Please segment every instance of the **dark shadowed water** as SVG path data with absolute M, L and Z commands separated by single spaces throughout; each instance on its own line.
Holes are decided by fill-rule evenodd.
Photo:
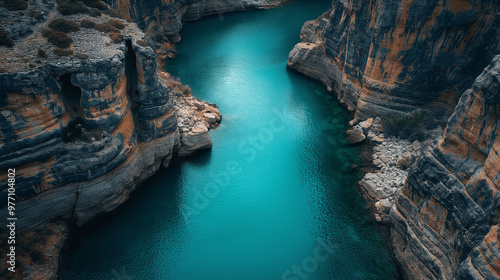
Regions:
M 165 69 L 191 87 L 196 97 L 218 104 L 224 118 L 221 127 L 211 133 L 214 144 L 212 151 L 202 152 L 187 160 L 179 160 L 144 184 L 120 210 L 88 231 L 73 250 L 63 270 L 64 279 L 139 279 L 212 280 L 324 279 L 396 279 L 396 268 L 375 226 L 368 218 L 369 214 L 364 201 L 354 187 L 359 175 L 349 171 L 349 166 L 357 162 L 358 150 L 345 144 L 345 131 L 349 116 L 320 85 L 286 69 L 287 54 L 298 41 L 301 27 L 305 21 L 316 18 L 331 7 L 331 0 L 311 1 L 302 0 L 277 9 L 229 14 L 211 17 L 184 25 L 181 43 L 176 46 L 181 55 L 169 62 Z

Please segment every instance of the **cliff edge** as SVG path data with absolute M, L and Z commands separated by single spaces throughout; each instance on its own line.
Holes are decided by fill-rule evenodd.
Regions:
M 471 88 L 464 93 L 449 120 L 442 138 L 436 147 L 429 147 L 410 170 L 408 178 L 390 214 L 394 225 L 392 232 L 396 255 L 403 262 L 405 270 L 416 279 L 420 277 L 427 279 L 500 279 L 500 243 L 499 239 L 500 219 L 500 164 L 499 157 L 500 133 L 498 125 L 500 117 L 500 55 L 494 58 L 491 63 L 475 81 Z
M 288 66 L 323 83 L 337 95 L 341 103 L 345 104 L 349 110 L 355 110 L 357 119 L 362 120 L 372 117 L 424 109 L 443 123 L 450 116 L 461 94 L 471 85 L 473 80 L 499 51 L 498 31 L 500 26 L 499 6 L 496 1 L 433 0 L 429 1 L 390 1 L 386 0 L 372 1 L 351 0 L 347 1 L 333 0 L 332 9 L 316 20 L 307 22 L 302 29 L 301 40 L 290 53 Z
M 367 139 L 375 145 L 373 157 L 374 173 L 368 173 L 360 183 L 361 188 L 373 204 L 377 221 L 391 224 L 392 240 L 396 257 L 410 279 L 500 279 L 499 222 L 500 197 L 498 193 L 500 166 L 497 162 L 500 88 L 500 54 L 499 42 L 500 6 L 497 1 L 434 0 L 430 1 L 384 1 L 333 0 L 331 9 L 316 20 L 307 22 L 302 29 L 300 43 L 290 52 L 288 66 L 323 83 L 350 110 L 355 112 L 348 135 L 358 135 L 356 143 Z M 388 139 L 384 119 L 406 118 L 408 123 L 413 113 L 417 116 L 431 116 L 435 124 L 445 126 L 441 140 L 438 128 L 428 138 L 413 142 L 395 138 Z

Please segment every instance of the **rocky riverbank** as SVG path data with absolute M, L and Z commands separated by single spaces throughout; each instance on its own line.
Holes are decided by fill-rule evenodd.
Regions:
M 385 224 L 390 223 L 395 254 L 405 273 L 412 279 L 500 279 L 500 253 L 498 249 L 498 212 L 499 206 L 497 153 L 495 147 L 498 133 L 497 97 L 500 93 L 498 85 L 498 58 L 493 58 L 500 52 L 498 38 L 495 34 L 500 24 L 499 5 L 492 0 L 474 4 L 456 0 L 420 4 L 413 1 L 383 1 L 371 2 L 334 0 L 332 9 L 316 20 L 307 22 L 302 29 L 301 40 L 290 53 L 288 66 L 325 84 L 355 116 L 347 133 L 348 138 L 353 144 L 368 139 L 374 143 L 373 163 L 380 170 L 366 174 L 359 184 L 366 196 L 374 205 L 376 219 Z M 420 111 L 437 125 L 446 126 L 444 133 L 421 130 L 416 133 L 427 134 L 425 142 L 410 142 L 399 139 L 384 137 L 377 118 L 393 118 Z M 415 121 L 407 117 L 405 126 Z

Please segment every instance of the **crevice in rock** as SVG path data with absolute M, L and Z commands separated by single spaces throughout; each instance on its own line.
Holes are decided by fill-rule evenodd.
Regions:
M 74 85 L 71 81 L 72 73 L 57 76 L 61 84 L 61 88 L 60 97 L 64 105 L 64 106 L 70 117 L 70 121 L 64 131 L 63 136 L 63 142 L 72 142 L 77 140 L 90 141 L 101 140 L 102 136 L 101 129 L 90 129 L 84 121 L 84 114 L 81 102 L 82 91 L 80 87 Z
M 126 44 L 127 48 L 125 62 L 125 73 L 127 81 L 127 95 L 131 103 L 131 108 L 132 110 L 136 109 L 139 105 L 140 98 L 139 97 L 139 92 L 137 86 L 138 82 L 137 75 L 137 65 L 136 54 L 132 47 L 132 43 L 131 40 L 126 40 Z
M 83 111 L 81 105 L 81 98 L 82 92 L 81 88 L 76 86 L 71 83 L 71 72 L 70 74 L 66 74 L 59 76 L 59 80 L 60 80 L 62 88 L 61 89 L 60 96 L 63 103 L 72 120 L 83 117 Z

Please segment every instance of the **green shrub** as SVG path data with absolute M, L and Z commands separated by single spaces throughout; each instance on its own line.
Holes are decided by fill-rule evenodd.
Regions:
M 118 12 L 115 10 L 111 9 L 106 11 L 104 12 L 106 12 L 112 17 L 119 18 L 123 18 L 123 16 Z
M 116 33 L 121 31 L 117 28 L 108 23 L 102 23 L 100 24 L 96 24 L 94 28 L 99 31 L 108 33 L 110 32 L 114 32 Z
M 122 34 L 120 33 L 122 32 L 111 32 L 107 35 L 112 39 L 113 42 L 117 43 L 122 42 L 124 38 Z
M 95 8 L 91 8 L 90 10 L 91 10 L 93 16 L 99 17 L 102 16 L 102 12 L 100 10 Z
M 5 30 L 1 29 L 0 30 L 0 46 L 12 47 L 14 46 L 14 42 L 13 40 Z
M 119 29 L 124 29 L 125 27 L 125 25 L 121 22 L 119 20 L 113 19 L 111 19 L 107 22 L 111 25 Z
M 73 41 L 70 37 L 69 37 L 63 32 L 53 30 L 49 28 L 42 31 L 42 35 L 47 38 L 48 42 L 49 42 L 55 45 L 60 48 L 66 48 L 70 46 Z
M 38 48 L 37 52 L 37 56 L 40 57 L 45 58 L 47 57 L 47 53 L 41 48 Z
M 48 27 L 56 31 L 64 32 L 65 33 L 71 32 L 75 32 L 80 30 L 78 23 L 75 22 L 71 20 L 63 19 L 56 19 L 51 21 L 48 25 Z
M 33 10 L 30 10 L 28 13 L 29 16 L 33 18 L 38 20 L 42 18 L 41 17 L 40 15 L 37 11 Z
M 70 15 L 82 13 L 90 13 L 90 10 L 84 5 L 81 2 L 77 1 L 66 1 L 60 0 L 56 2 L 58 2 L 57 9 L 61 14 L 66 15 Z
M 84 28 L 94 28 L 96 24 L 94 21 L 88 19 L 84 19 L 80 22 L 80 26 Z
M 58 48 L 54 48 L 53 51 L 54 54 L 58 56 L 69 56 L 73 54 L 73 50 L 67 49 Z
M 74 56 L 81 59 L 87 59 L 89 56 L 87 54 L 83 53 L 75 53 Z
M 434 121 L 430 119 L 429 115 L 427 115 L 421 111 L 414 111 L 410 113 L 388 115 L 382 118 L 382 123 L 384 130 L 384 134 L 387 136 L 394 136 L 399 137 L 403 139 L 418 140 L 422 140 L 426 137 L 427 123 L 433 123 Z
M 85 5 L 89 7 L 98 9 L 103 11 L 108 9 L 108 6 L 103 2 L 99 0 L 81 0 Z
M 5 0 L 5 6 L 8 10 L 13 11 L 20 10 L 24 10 L 28 8 L 28 5 L 27 0 Z
M 137 40 L 137 44 L 144 47 L 146 47 L 149 45 L 143 40 Z

